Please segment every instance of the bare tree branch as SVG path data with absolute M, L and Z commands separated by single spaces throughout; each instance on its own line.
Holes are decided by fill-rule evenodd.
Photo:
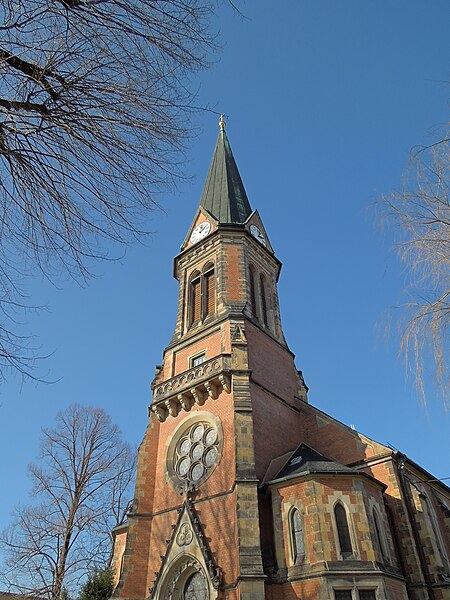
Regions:
M 30 464 L 30 474 L 33 481 L 33 494 L 35 501 L 32 506 L 17 508 L 13 525 L 1 535 L 0 544 L 6 556 L 0 579 L 7 589 L 34 594 L 54 600 L 60 600 L 63 590 L 75 592 L 89 569 L 109 566 L 111 559 L 111 529 L 123 521 L 136 466 L 135 454 L 121 439 L 119 431 L 103 410 L 74 405 L 58 414 L 56 428 L 43 430 L 38 464 Z
M 383 199 L 384 211 L 396 227 L 398 253 L 405 266 L 409 279 L 408 289 L 412 300 L 405 306 L 407 317 L 402 330 L 400 345 L 410 369 L 414 372 L 417 389 L 422 400 L 426 402 L 426 390 L 424 372 L 426 358 L 430 353 L 434 363 L 436 380 L 442 393 L 445 407 L 449 408 L 450 392 L 449 366 L 448 362 L 450 310 L 450 201 L 449 197 L 450 175 L 450 140 L 447 131 L 438 140 L 428 146 L 414 149 L 402 191 L 391 193 Z
M 75 278 L 88 278 L 92 259 L 109 259 L 106 241 L 125 244 L 145 234 L 149 210 L 155 207 L 155 194 L 180 174 L 180 159 L 188 135 L 194 97 L 187 87 L 188 76 L 206 65 L 206 54 L 213 46 L 213 38 L 208 29 L 213 0 L 62 0 L 53 3 L 43 0 L 0 1 L 1 42 L 0 56 L 0 287 L 5 289 L 4 301 L 18 301 L 15 285 L 37 267 L 49 279 L 65 271 Z M 0 371 L 7 365 L 29 367 L 20 350 L 20 338 L 15 339 L 5 316 L 0 342 L 8 359 L 0 362 Z M 20 256 L 20 269 L 15 263 Z

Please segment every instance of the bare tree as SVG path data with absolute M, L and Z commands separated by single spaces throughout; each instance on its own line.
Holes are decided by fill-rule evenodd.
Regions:
M 108 258 L 105 239 L 122 245 L 145 232 L 148 212 L 155 204 L 155 194 L 179 173 L 180 154 L 189 132 L 189 117 L 192 112 L 193 96 L 187 86 L 187 77 L 204 65 L 213 41 L 208 29 L 212 6 L 208 0 L 0 0 L 0 289 L 4 323 L 0 331 L 0 366 L 25 367 L 32 352 L 23 351 L 24 339 L 16 335 L 8 324 L 23 300 L 18 285 L 22 276 L 38 267 L 48 278 L 65 271 L 76 277 L 89 275 L 90 258 Z
M 30 474 L 33 481 L 34 502 L 29 506 L 17 509 L 13 524 L 2 534 L 0 542 L 5 558 L 1 578 L 8 589 L 56 600 L 60 599 L 64 590 L 75 592 L 87 571 L 109 565 L 111 553 L 110 530 L 124 520 L 128 496 L 135 473 L 135 453 L 122 441 L 118 427 L 112 424 L 109 416 L 101 409 L 73 405 L 57 415 L 55 428 L 43 430 L 39 462 L 30 465 Z
M 449 406 L 450 383 L 448 366 L 450 307 L 450 201 L 449 196 L 450 174 L 450 140 L 447 131 L 435 144 L 416 149 L 412 152 L 410 164 L 403 189 L 384 198 L 384 206 L 390 218 L 394 221 L 399 238 L 397 246 L 399 256 L 405 265 L 409 278 L 409 292 L 412 300 L 406 305 L 407 317 L 402 328 L 400 347 L 406 358 L 408 366 L 413 370 L 420 398 L 426 401 L 424 367 L 429 357 L 434 362 L 436 379 L 443 396 L 445 408 Z

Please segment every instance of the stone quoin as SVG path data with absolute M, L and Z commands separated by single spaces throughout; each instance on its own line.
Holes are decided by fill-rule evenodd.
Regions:
M 228 141 L 222 116 L 218 139 L 197 212 L 174 263 L 174 274 L 180 286 L 175 330 L 154 377 L 147 429 L 139 450 L 134 500 L 126 522 L 114 530 L 115 598 L 127 600 L 434 600 L 450 599 L 450 489 L 404 455 L 370 439 L 308 403 L 308 389 L 283 335 L 277 287 L 281 266 L 258 211 L 252 209 Z

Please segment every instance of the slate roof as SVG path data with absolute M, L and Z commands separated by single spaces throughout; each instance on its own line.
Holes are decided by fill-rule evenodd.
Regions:
M 305 444 L 302 443 L 291 455 L 277 474 L 273 477 L 269 483 L 273 483 L 280 480 L 290 478 L 309 473 L 324 473 L 361 474 L 360 472 L 344 465 L 331 460 L 317 452 Z
M 230 145 L 223 126 L 220 130 L 213 156 L 201 198 L 200 205 L 221 223 L 238 224 L 244 223 L 252 212 Z

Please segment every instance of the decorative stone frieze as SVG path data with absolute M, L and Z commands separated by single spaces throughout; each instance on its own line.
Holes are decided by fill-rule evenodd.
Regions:
M 216 399 L 222 389 L 230 393 L 231 377 L 231 355 L 220 355 L 186 371 L 166 381 L 153 386 L 153 401 L 150 409 L 156 414 L 159 421 L 164 422 L 168 416 L 176 417 L 181 410 L 190 411 L 194 403 L 202 407 L 208 398 Z

